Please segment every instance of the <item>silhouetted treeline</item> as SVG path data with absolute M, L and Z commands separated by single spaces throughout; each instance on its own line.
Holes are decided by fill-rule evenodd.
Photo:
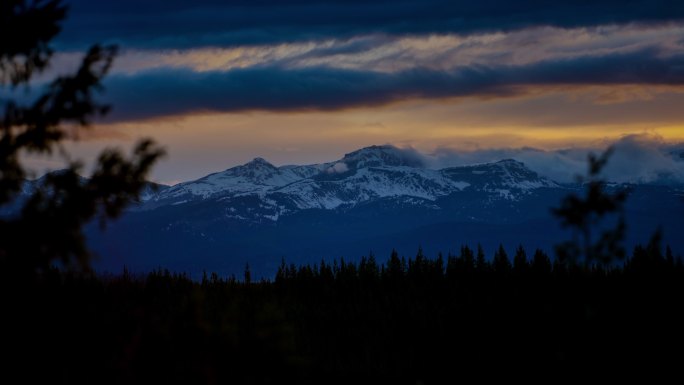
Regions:
M 502 246 L 490 258 L 480 249 L 462 248 L 458 254 L 427 258 L 420 250 L 415 257 L 405 258 L 394 253 L 381 264 L 371 255 L 355 263 L 342 260 L 302 266 L 283 263 L 274 280 L 254 282 L 247 271 L 244 278 L 224 278 L 210 273 L 198 281 L 162 270 L 145 275 L 94 276 L 49 271 L 24 284 L 5 276 L 3 280 L 3 348 L 10 358 L 4 361 L 3 377 L 20 373 L 27 383 L 42 380 L 51 383 L 368 383 L 454 383 L 473 378 L 543 378 L 554 382 L 599 372 L 621 375 L 647 369 L 660 373 L 679 368 L 684 357 L 684 265 L 668 250 L 662 251 L 655 241 L 646 247 L 637 247 L 623 265 L 610 267 L 571 265 L 553 261 L 540 249 L 529 256 L 521 246 L 510 256 Z

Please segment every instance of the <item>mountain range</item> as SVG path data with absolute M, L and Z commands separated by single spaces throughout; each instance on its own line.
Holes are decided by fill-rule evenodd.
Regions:
M 353 260 L 373 252 L 381 262 L 395 249 L 404 255 L 414 255 L 420 247 L 427 254 L 457 252 L 464 243 L 474 248 L 480 243 L 489 256 L 500 243 L 510 250 L 520 245 L 552 251 L 553 245 L 570 237 L 550 212 L 567 194 L 582 194 L 582 185 L 562 184 L 541 176 L 518 161 L 506 159 L 497 162 L 439 169 L 428 168 L 418 157 L 391 145 L 367 147 L 347 154 L 337 161 L 311 165 L 277 167 L 262 158 L 196 180 L 169 186 L 151 184 L 126 214 L 103 231 L 93 225 L 87 229 L 90 246 L 99 256 L 96 266 L 101 270 L 120 271 L 125 266 L 134 271 L 145 271 L 159 267 L 199 274 L 204 270 L 227 274 L 239 274 L 247 263 L 256 274 L 271 276 L 282 260 L 299 263 L 338 258 Z M 657 228 L 662 228 L 667 242 L 677 251 L 684 251 L 684 242 L 678 235 L 684 221 L 684 205 L 681 186 L 669 184 L 640 184 L 636 185 L 612 185 L 608 188 L 628 188 L 631 193 L 627 201 L 628 244 L 645 243 Z
M 435 207 L 434 202 L 441 198 L 465 191 L 477 191 L 510 200 L 518 200 L 535 189 L 546 187 L 558 187 L 556 183 L 539 176 L 517 161 L 505 160 L 491 164 L 449 168 L 438 170 L 428 169 L 417 159 L 409 157 L 399 149 L 388 145 L 368 147 L 348 154 L 338 161 L 314 165 L 276 167 L 260 157 L 245 164 L 192 181 L 161 189 L 157 194 L 145 194 L 140 210 L 149 210 L 171 205 L 183 205 L 211 201 L 223 210 L 226 218 L 258 223 L 271 221 L 309 209 L 348 210 L 363 204 L 385 199 L 397 200 L 428 208 Z

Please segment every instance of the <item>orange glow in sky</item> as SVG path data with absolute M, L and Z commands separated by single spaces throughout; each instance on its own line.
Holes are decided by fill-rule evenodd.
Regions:
M 107 146 L 129 147 L 139 137 L 153 137 L 168 149 L 169 156 L 157 166 L 154 177 L 157 181 L 172 183 L 196 178 L 246 162 L 257 156 L 263 157 L 276 165 L 313 163 L 338 159 L 346 153 L 368 145 L 389 143 L 402 147 L 413 147 L 427 154 L 441 147 L 468 151 L 485 148 L 508 148 L 531 147 L 548 150 L 578 147 L 602 148 L 628 134 L 648 134 L 669 142 L 684 142 L 684 109 L 675 107 L 684 104 L 684 94 L 672 89 L 648 90 L 649 98 L 624 98 L 607 104 L 596 99 L 607 93 L 636 93 L 633 89 L 599 88 L 535 91 L 524 97 L 491 99 L 467 98 L 435 101 L 413 100 L 385 106 L 332 111 L 202 113 L 148 120 L 96 125 L 90 133 L 84 133 L 79 142 L 69 145 L 75 153 L 87 159 L 95 156 L 99 150 Z

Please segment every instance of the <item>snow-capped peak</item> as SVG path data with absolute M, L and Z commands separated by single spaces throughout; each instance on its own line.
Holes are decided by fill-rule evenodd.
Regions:
M 526 168 L 525 164 L 522 162 L 512 159 L 508 158 L 510 159 L 503 159 L 494 163 L 495 164 L 502 166 L 515 167 L 519 167 Z
M 195 181 L 187 182 L 176 185 L 160 194 L 159 199 L 179 198 L 188 194 L 206 198 L 218 194 L 243 193 L 256 193 L 268 190 L 274 187 L 283 186 L 296 181 L 302 179 L 301 171 L 295 168 L 285 167 L 279 168 L 262 158 L 258 157 L 247 163 L 230 168 L 224 171 L 211 174 Z
M 449 177 L 467 181 L 474 186 L 478 186 L 485 191 L 503 191 L 506 197 L 510 198 L 510 190 L 528 191 L 536 188 L 545 187 L 554 187 L 559 186 L 554 182 L 540 176 L 535 172 L 530 169 L 523 163 L 519 161 L 511 159 L 506 159 L 493 163 L 481 164 L 448 168 L 442 171 Z
M 233 176 L 242 176 L 250 178 L 259 179 L 267 178 L 274 173 L 278 173 L 278 168 L 261 157 L 258 157 L 247 163 L 228 169 L 222 173 Z
M 391 145 L 375 145 L 360 149 L 345 155 L 338 163 L 344 163 L 350 169 L 359 169 L 368 167 L 401 166 L 420 168 L 424 167 L 422 160 L 416 155 L 408 151 L 400 149 Z
M 407 197 L 427 202 L 433 202 L 443 197 L 467 190 L 500 196 L 506 199 L 515 200 L 537 188 L 558 186 L 553 182 L 541 177 L 517 160 L 507 159 L 494 163 L 456 167 L 438 170 L 426 168 L 420 155 L 414 152 L 389 145 L 367 147 L 347 154 L 339 161 L 306 166 L 287 166 L 277 167 L 262 158 L 256 158 L 249 162 L 199 179 L 174 186 L 160 193 L 153 203 L 164 204 L 178 204 L 206 198 L 220 199 L 228 204 L 240 199 L 255 199 L 261 202 L 259 206 L 268 218 L 280 216 L 292 211 L 313 208 L 331 209 L 339 207 L 349 207 L 378 199 Z
M 259 168 L 259 167 L 270 168 L 277 168 L 269 162 L 263 158 L 259 157 L 256 157 L 251 161 L 245 164 L 244 166 L 250 167 L 254 167 Z
M 504 159 L 493 164 L 499 167 L 500 172 L 494 172 L 497 174 L 507 183 L 513 185 L 517 185 L 534 183 L 534 187 L 555 185 L 554 183 L 540 176 L 535 172 L 530 169 L 522 162 L 512 159 Z

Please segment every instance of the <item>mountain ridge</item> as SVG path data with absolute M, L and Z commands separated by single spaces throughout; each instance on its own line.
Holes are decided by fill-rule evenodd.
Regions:
M 188 204 L 202 200 L 215 200 L 223 202 L 229 217 L 247 220 L 277 220 L 283 216 L 300 210 L 313 209 L 347 209 L 358 204 L 385 198 L 414 198 L 421 202 L 434 202 L 439 198 L 468 189 L 497 194 L 505 199 L 514 200 L 534 189 L 546 187 L 559 187 L 557 183 L 540 176 L 522 163 L 511 159 L 476 165 L 430 169 L 417 157 L 412 157 L 394 146 L 385 145 L 367 147 L 349 153 L 335 161 L 309 165 L 290 165 L 277 167 L 262 158 L 256 158 L 249 162 L 195 180 L 177 184 L 148 197 L 137 210 L 151 210 L 162 206 Z M 236 213 L 241 205 L 237 200 L 259 200 L 257 211 L 253 208 Z
M 268 275 L 274 273 L 282 258 L 299 263 L 317 263 L 323 258 L 357 258 L 372 250 L 382 256 L 395 248 L 402 254 L 414 253 L 420 245 L 428 252 L 456 250 L 465 243 L 475 247 L 479 242 L 489 252 L 503 243 L 510 247 L 521 245 L 553 252 L 553 246 L 568 236 L 550 212 L 570 193 L 581 194 L 584 188 L 578 184 L 561 184 L 541 176 L 521 162 L 512 159 L 439 169 L 432 169 L 410 157 L 401 157 L 402 151 L 388 146 L 373 146 L 349 153 L 337 160 L 320 164 L 275 166 L 262 158 L 190 181 L 159 190 L 134 206 L 104 232 L 94 226 L 89 233 L 89 243 L 102 258 L 100 269 L 119 271 L 123 265 L 135 270 L 146 270 L 162 266 L 198 273 L 205 269 L 226 273 L 239 273 L 248 262 L 253 270 Z M 676 250 L 684 251 L 684 241 L 672 231 L 684 226 L 684 208 L 681 201 L 681 189 L 665 186 L 638 185 L 631 188 L 627 204 L 628 241 L 645 243 L 658 226 L 665 229 L 664 238 Z M 611 190 L 622 185 L 607 185 Z

